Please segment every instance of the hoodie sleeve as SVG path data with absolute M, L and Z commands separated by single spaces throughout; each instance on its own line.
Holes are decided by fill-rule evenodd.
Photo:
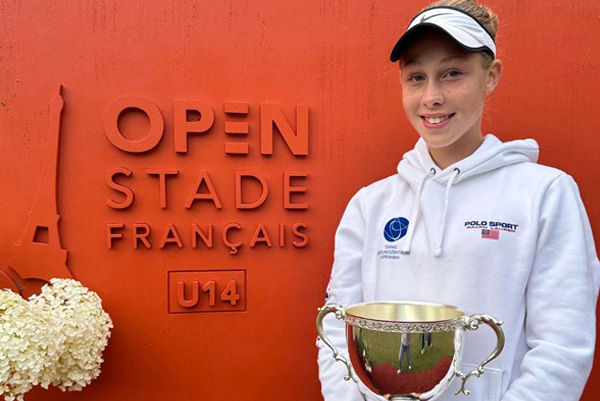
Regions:
M 570 176 L 563 174 L 554 180 L 547 190 L 541 206 L 536 254 L 526 292 L 526 319 L 525 324 L 526 342 L 529 349 L 521 363 L 519 375 L 512 383 L 501 401 L 576 401 L 580 398 L 592 366 L 595 344 L 596 316 L 596 304 L 600 280 L 600 264 L 597 257 L 590 224 L 576 185 Z
M 344 307 L 363 301 L 361 266 L 363 250 L 363 242 L 366 223 L 363 202 L 365 188 L 361 188 L 350 201 L 344 213 L 335 235 L 334 261 L 331 276 L 326 295 L 326 302 L 339 304 Z M 383 400 L 383 398 L 370 396 L 366 398 L 363 394 L 365 387 L 352 381 L 344 381 L 344 375 L 348 373 L 345 365 L 333 359 L 331 349 L 326 346 L 324 342 L 317 338 L 319 373 L 324 401 L 346 401 Z M 336 347 L 342 355 L 349 359 L 345 334 L 345 325 L 343 321 L 337 320 L 333 314 L 328 314 L 324 320 L 324 330 L 329 339 Z

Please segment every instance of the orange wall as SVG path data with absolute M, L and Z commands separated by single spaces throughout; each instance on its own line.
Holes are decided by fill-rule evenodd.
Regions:
M 318 400 L 314 318 L 321 304 L 332 260 L 334 230 L 349 199 L 359 187 L 393 173 L 402 154 L 418 139 L 403 115 L 397 67 L 387 61 L 390 49 L 415 12 L 426 4 L 421 1 L 322 1 L 292 2 L 268 0 L 192 1 L 0 1 L 0 255 L 0 265 L 6 265 L 22 237 L 42 179 L 43 158 L 51 120 L 50 100 L 62 83 L 65 104 L 62 118 L 57 191 L 60 236 L 73 275 L 100 295 L 115 324 L 100 377 L 81 393 L 34 390 L 27 400 L 220 400 L 234 397 L 249 400 Z M 492 1 L 487 2 L 500 15 L 499 56 L 506 65 L 499 89 L 486 106 L 484 128 L 505 140 L 532 136 L 541 143 L 541 162 L 567 171 L 577 180 L 595 232 L 600 239 L 600 165 L 596 162 L 600 144 L 597 98 L 600 31 L 598 2 Z M 161 141 L 150 151 L 134 154 L 119 149 L 106 138 L 104 126 L 105 111 L 112 102 L 128 95 L 152 101 L 165 122 Z M 196 313 L 179 313 L 173 298 L 180 272 L 194 271 L 183 278 L 224 285 L 235 278 L 241 299 L 233 309 L 223 301 Z M 279 135 L 275 136 L 272 155 L 261 154 L 261 113 L 270 108 L 261 103 L 277 105 L 293 129 L 308 121 L 308 155 L 293 154 Z M 175 100 L 194 100 L 213 111 L 214 121 L 205 133 L 189 135 L 187 152 L 175 152 Z M 268 197 L 259 208 L 244 210 L 236 206 L 235 171 L 256 173 L 269 187 Z M 114 168 L 128 168 L 133 174 L 116 179 L 136 192 L 133 204 L 124 210 L 111 208 L 106 201 L 122 202 L 126 198 L 107 186 L 105 175 Z M 202 170 L 206 171 L 222 204 L 220 209 L 205 199 L 184 207 Z M 151 124 L 140 112 L 124 115 L 120 127 L 129 139 L 142 139 Z M 308 209 L 284 207 L 284 172 L 300 174 L 289 182 L 307 190 L 291 194 L 291 204 L 308 204 Z M 213 224 L 214 247 L 192 246 L 192 223 L 206 230 Z M 178 175 L 167 178 L 166 207 L 161 208 L 158 177 L 147 174 L 148 169 L 178 170 Z M 153 248 L 133 247 L 132 226 L 147 223 Z M 237 254 L 231 254 L 220 238 L 227 223 L 240 223 L 230 236 L 243 242 Z M 600 370 L 594 371 L 583 400 L 596 400 L 600 392 Z M 125 224 L 122 237 L 108 249 L 106 230 L 109 223 Z M 161 238 L 171 223 L 181 236 L 182 248 L 173 243 L 160 248 Z M 260 196 L 260 186 L 250 179 L 244 185 L 242 201 L 250 202 Z M 248 135 L 226 134 L 225 122 L 248 122 Z M 263 223 L 272 243 L 249 244 L 259 224 Z M 248 142 L 248 154 L 226 154 L 226 142 Z M 226 113 L 228 102 L 248 104 L 248 114 Z M 299 247 L 303 240 L 291 230 L 299 222 L 309 242 Z M 307 104 L 308 118 L 295 114 Z M 280 245 L 280 223 L 285 233 L 284 246 Z

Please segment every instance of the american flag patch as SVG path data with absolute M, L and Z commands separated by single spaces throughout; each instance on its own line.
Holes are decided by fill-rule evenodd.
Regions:
M 482 229 L 482 238 L 499 240 L 499 230 L 495 229 Z

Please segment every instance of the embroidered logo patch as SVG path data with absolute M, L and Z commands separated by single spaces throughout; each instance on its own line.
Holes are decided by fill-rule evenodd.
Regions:
M 492 221 L 482 220 L 480 221 L 466 221 L 463 226 L 467 229 L 481 229 L 481 238 L 486 239 L 499 240 L 500 238 L 501 232 L 515 233 L 520 225 L 516 224 L 497 221 Z
M 384 228 L 384 238 L 389 242 L 394 242 L 400 239 L 406 235 L 409 226 L 409 222 L 406 218 L 402 217 L 395 217 L 388 221 Z
M 382 248 L 378 249 L 377 255 L 380 260 L 388 259 L 399 260 L 404 255 L 408 255 L 409 253 L 402 250 L 395 244 L 388 244 L 395 242 L 404 237 L 407 233 L 409 225 L 408 219 L 401 217 L 396 217 L 389 220 L 385 225 L 383 231 L 383 235 L 387 243 Z
M 495 239 L 495 240 L 499 239 L 499 230 L 495 229 L 482 229 L 482 238 L 491 239 Z

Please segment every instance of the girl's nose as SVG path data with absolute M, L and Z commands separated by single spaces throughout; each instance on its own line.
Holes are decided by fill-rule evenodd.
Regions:
M 429 81 L 426 85 L 424 91 L 422 99 L 424 105 L 428 107 L 433 107 L 441 105 L 444 103 L 444 97 L 442 89 L 440 85 L 433 81 Z

